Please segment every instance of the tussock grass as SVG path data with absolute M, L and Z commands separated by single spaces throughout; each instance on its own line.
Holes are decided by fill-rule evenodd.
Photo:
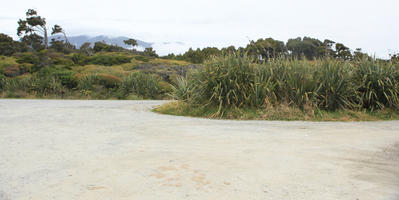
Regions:
M 217 106 L 208 106 L 204 107 L 191 105 L 181 101 L 174 102 L 165 104 L 154 109 L 153 111 L 158 113 L 178 116 L 201 117 L 201 118 L 220 119 L 245 120 L 261 120 L 284 121 L 341 121 L 345 122 L 350 121 L 371 121 L 394 120 L 399 120 L 399 114 L 398 110 L 386 109 L 376 111 L 362 110 L 348 110 L 348 109 L 333 111 L 325 111 L 321 110 L 314 112 L 308 112 L 299 108 L 286 105 L 280 105 L 275 107 L 259 109 L 254 107 L 240 108 L 231 108 L 219 110 Z M 215 115 L 218 111 L 222 114 Z
M 313 61 L 293 59 L 273 59 L 259 63 L 245 55 L 232 54 L 212 58 L 206 62 L 204 68 L 194 72 L 185 78 L 177 79 L 173 87 L 172 97 L 183 103 L 172 106 L 180 111 L 184 110 L 187 114 L 176 112 L 185 115 L 210 117 L 255 119 L 274 119 L 301 120 L 332 119 L 357 118 L 367 120 L 374 120 L 372 112 L 388 111 L 396 114 L 399 107 L 399 73 L 396 67 L 391 63 L 368 59 L 353 61 L 347 61 L 336 59 L 326 59 Z M 166 113 L 175 113 L 169 109 L 164 108 Z M 375 119 L 380 119 L 378 113 Z M 207 115 L 212 111 L 212 115 Z M 397 115 L 393 114 L 393 119 Z M 242 117 L 238 117 L 241 113 Z

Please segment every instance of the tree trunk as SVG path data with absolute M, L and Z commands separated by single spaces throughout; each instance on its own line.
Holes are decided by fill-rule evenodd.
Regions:
M 68 44 L 69 43 L 66 33 L 64 31 L 62 32 L 65 38 L 65 44 Z
M 47 28 L 45 27 L 43 27 L 44 31 L 45 49 L 48 49 L 48 37 Z

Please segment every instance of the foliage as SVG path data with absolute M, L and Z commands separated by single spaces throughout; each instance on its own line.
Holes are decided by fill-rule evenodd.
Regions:
M 152 47 L 147 47 L 149 48 L 145 48 L 144 53 L 143 51 L 144 55 L 151 57 L 158 57 L 158 56 L 155 51 Z
M 120 52 L 124 50 L 123 48 L 115 45 L 110 45 L 103 42 L 95 42 L 93 49 L 93 50 L 95 53 L 100 52 Z
M 5 34 L 0 33 L 0 55 L 9 56 L 10 56 L 16 52 L 18 47 L 18 42 L 16 42 L 9 36 Z
M 277 59 L 259 63 L 247 55 L 232 54 L 213 58 L 205 63 L 204 68 L 191 74 L 188 79 L 178 79 L 173 86 L 173 97 L 192 105 L 203 106 L 217 106 L 216 115 L 221 115 L 224 109 L 243 108 L 249 108 L 254 107 L 258 109 L 269 108 L 284 105 L 300 109 L 307 113 L 313 114 L 321 110 L 332 111 L 347 109 L 355 110 L 362 108 L 369 110 L 388 108 L 397 109 L 399 104 L 398 97 L 399 93 L 398 72 L 392 63 L 366 59 L 360 61 L 352 62 L 341 59 L 326 59 L 313 61 L 293 59 Z
M 18 64 L 12 64 L 14 65 L 9 65 L 2 68 L 2 73 L 7 77 L 15 77 L 21 75 L 21 71 Z
M 118 77 L 114 75 L 108 74 L 99 74 L 97 80 L 99 85 L 101 85 L 107 88 L 112 88 L 119 87 L 117 86 L 121 83 L 121 79 Z
M 399 108 L 399 72 L 390 64 L 384 64 L 380 62 L 373 60 L 366 60 L 364 59 L 356 63 L 355 79 L 356 83 L 359 87 L 358 89 L 360 97 L 360 103 L 364 108 L 375 109 L 381 109 L 385 107 L 394 108 Z
M 134 39 L 127 39 L 129 40 L 124 40 L 124 43 L 127 45 L 129 45 L 133 47 L 137 46 L 137 41 Z
M 349 110 L 327 111 L 320 110 L 315 113 L 307 113 L 300 109 L 295 107 L 291 107 L 283 104 L 265 109 L 260 109 L 248 107 L 242 108 L 226 108 L 221 111 L 221 115 L 215 115 L 214 113 L 218 111 L 218 107 L 214 106 L 199 106 L 179 101 L 164 104 L 154 109 L 155 112 L 172 115 L 198 117 L 214 118 L 218 119 L 251 120 L 269 120 L 290 121 L 294 120 L 309 121 L 369 121 L 392 120 L 399 120 L 399 112 L 396 110 L 387 109 L 375 111 L 359 110 Z
M 87 63 L 85 64 L 95 64 L 109 66 L 114 65 L 118 65 L 126 63 L 128 63 L 131 61 L 131 57 L 119 54 L 97 54 L 93 56 L 92 56 L 87 59 L 86 60 Z
M 138 72 L 139 73 L 133 73 L 123 78 L 121 83 L 120 90 L 121 94 L 125 97 L 131 95 L 129 94 L 133 94 L 147 98 L 151 98 L 153 99 L 159 97 L 162 93 L 162 89 L 160 85 L 160 80 L 155 77 L 152 75 L 150 75 Z

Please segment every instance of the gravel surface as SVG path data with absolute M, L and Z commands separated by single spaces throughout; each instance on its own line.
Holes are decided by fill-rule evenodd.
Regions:
M 340 122 L 297 122 L 212 120 L 170 116 L 153 113 L 149 110 L 164 101 L 90 101 L 44 100 L 0 100 L 0 200 L 161 200 L 196 199 L 229 200 L 296 200 L 399 200 L 399 121 L 346 123 Z

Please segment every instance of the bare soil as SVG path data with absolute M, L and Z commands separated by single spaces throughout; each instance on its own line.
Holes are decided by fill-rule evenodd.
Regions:
M 150 112 L 151 108 L 166 102 L 160 101 L 83 101 L 49 100 L 0 100 L 0 200 L 44 200 L 48 199 L 67 200 L 112 200 L 207 199 L 229 200 L 240 199 L 264 199 L 279 200 L 283 199 L 324 200 L 399 200 L 399 121 L 369 122 L 300 122 L 212 120 L 162 115 Z

